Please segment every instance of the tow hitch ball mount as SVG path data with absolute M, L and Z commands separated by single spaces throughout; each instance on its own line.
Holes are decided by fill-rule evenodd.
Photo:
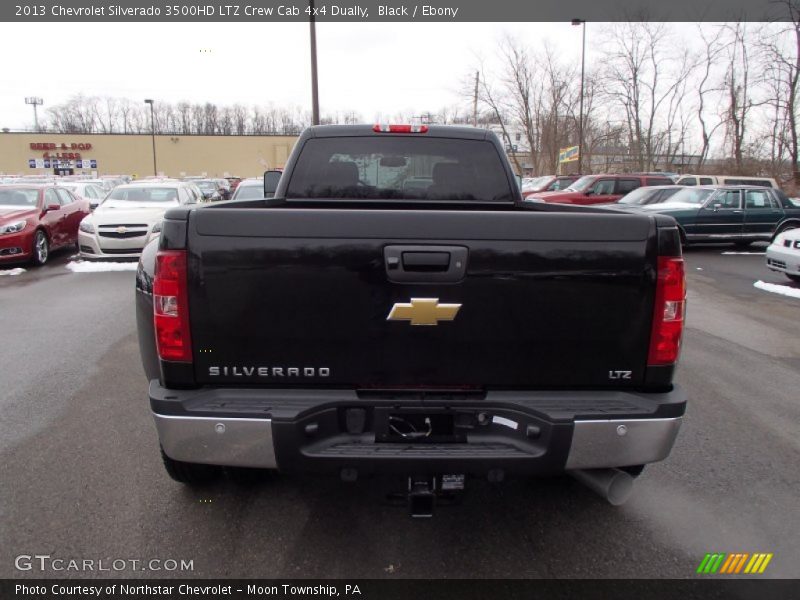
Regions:
M 432 518 L 438 494 L 451 494 L 464 490 L 465 477 L 462 473 L 451 475 L 431 476 L 427 475 L 417 476 L 408 476 L 408 504 L 411 517 L 418 518 Z

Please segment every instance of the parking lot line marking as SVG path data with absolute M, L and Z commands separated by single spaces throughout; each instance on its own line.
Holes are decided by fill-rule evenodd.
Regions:
M 755 287 L 764 291 L 773 293 L 789 297 L 800 299 L 800 289 L 786 285 L 767 283 L 760 280 L 754 283 L 754 287 Z

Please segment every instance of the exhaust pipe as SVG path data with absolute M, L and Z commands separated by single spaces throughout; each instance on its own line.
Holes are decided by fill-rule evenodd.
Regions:
M 619 506 L 627 501 L 633 490 L 634 477 L 617 468 L 601 468 L 599 469 L 583 469 L 566 471 L 572 476 L 609 502 L 612 506 Z

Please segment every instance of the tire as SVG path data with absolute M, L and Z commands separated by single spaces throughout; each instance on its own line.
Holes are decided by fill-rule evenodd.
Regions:
M 797 275 L 785 273 L 786 277 L 790 279 L 792 281 L 798 283 L 800 283 L 800 275 Z
M 222 474 L 222 468 L 214 465 L 198 464 L 185 462 L 175 460 L 167 456 L 161 447 L 161 454 L 165 469 L 170 477 L 177 482 L 192 486 L 206 484 L 216 479 Z
M 47 261 L 50 253 L 49 242 L 46 235 L 42 229 L 36 231 L 33 242 L 32 253 L 32 263 L 36 266 L 43 266 Z
M 252 487 L 269 481 L 275 476 L 275 471 L 267 469 L 248 468 L 240 467 L 228 467 L 224 469 L 229 479 L 236 484 L 243 487 Z

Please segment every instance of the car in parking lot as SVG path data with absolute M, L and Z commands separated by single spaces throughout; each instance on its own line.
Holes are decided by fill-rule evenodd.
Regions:
M 76 196 L 89 202 L 91 208 L 94 209 L 100 204 L 107 194 L 106 190 L 96 184 L 84 181 L 63 181 L 58 184 L 71 191 Z
M 674 182 L 666 176 L 635 174 L 599 174 L 582 176 L 563 190 L 531 194 L 526 197 L 524 201 L 586 205 L 601 204 L 615 202 L 634 189 L 645 186 L 670 185 Z
M 800 227 L 786 230 L 776 236 L 771 245 L 767 248 L 766 255 L 766 264 L 768 268 L 774 271 L 783 273 L 786 277 L 795 282 L 800 283 Z
M 36 265 L 41 265 L 47 262 L 51 250 L 76 244 L 78 228 L 83 218 L 92 213 L 88 201 L 77 197 L 64 187 L 42 184 L 0 185 L 0 264 L 12 262 L 31 262 Z
M 217 181 L 213 179 L 194 179 L 190 181 L 200 189 L 203 196 L 204 200 L 210 202 L 222 200 L 223 196 Z
M 568 175 L 562 176 L 550 175 L 546 175 L 526 180 L 523 180 L 522 191 L 523 199 L 531 195 L 541 192 L 557 191 L 565 189 L 579 179 L 580 175 Z
M 662 203 L 679 191 L 685 189 L 684 186 L 672 185 L 662 185 L 664 186 L 640 187 L 630 192 L 616 202 L 596 206 L 605 206 L 621 208 L 639 206 Z
M 738 246 L 745 247 L 756 241 L 768 241 L 791 229 L 800 227 L 800 207 L 796 206 L 780 190 L 759 186 L 691 186 L 675 193 L 663 203 L 628 208 L 636 211 L 661 213 L 673 217 L 678 223 L 683 244 L 699 243 L 732 242 Z
M 230 176 L 226 178 L 230 185 L 231 192 L 234 192 L 236 188 L 243 179 L 242 177 L 232 176 Z
M 264 184 L 262 178 L 248 178 L 239 182 L 231 197 L 231 200 L 243 200 L 260 199 L 264 198 Z
M 765 187 L 779 188 L 775 178 L 755 176 L 729 175 L 706 175 L 684 174 L 679 177 L 676 182 L 679 185 L 687 186 L 704 185 L 747 185 Z
M 192 192 L 190 183 L 174 181 L 168 182 L 140 182 L 118 186 L 111 192 L 103 203 L 92 214 L 81 221 L 79 229 L 79 250 L 82 258 L 137 258 L 153 233 L 159 231 L 164 212 L 169 208 L 181 205 L 196 204 L 198 199 Z
M 230 199 L 232 191 L 230 184 L 227 179 L 223 178 L 214 178 L 213 181 L 217 183 L 220 195 L 222 200 L 226 200 Z

